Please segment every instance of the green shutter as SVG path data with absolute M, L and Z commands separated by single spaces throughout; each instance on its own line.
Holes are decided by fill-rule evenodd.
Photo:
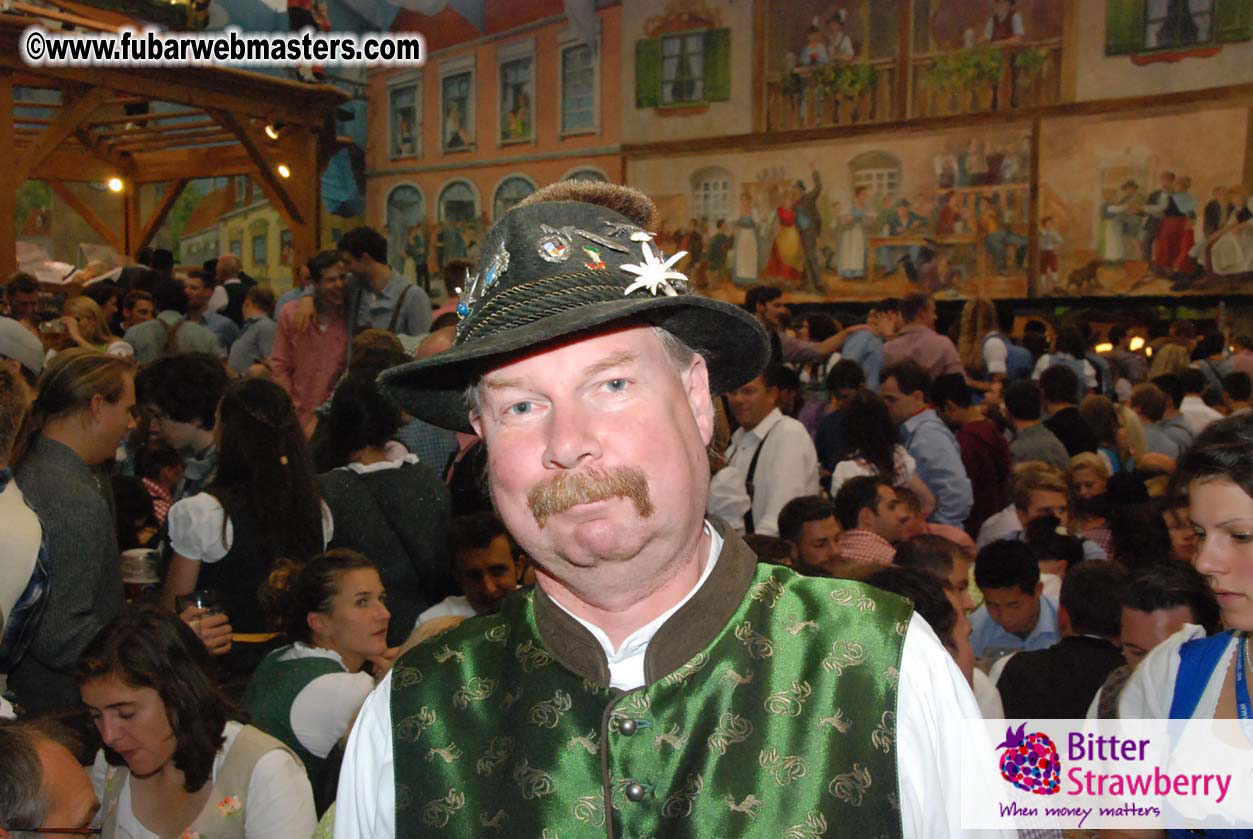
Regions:
M 711 101 L 725 101 L 730 99 L 731 93 L 731 33 L 729 28 L 709 30 L 704 37 L 704 69 L 706 81 L 706 100 Z
M 662 60 L 660 39 L 648 39 L 635 42 L 636 108 L 654 108 L 658 106 L 660 99 Z
M 1253 0 L 1216 0 L 1214 11 L 1214 28 L 1215 40 L 1219 42 L 1230 42 L 1250 40 L 1253 36 Z
M 1106 55 L 1121 55 L 1135 53 L 1144 49 L 1145 39 L 1145 0 L 1106 0 Z

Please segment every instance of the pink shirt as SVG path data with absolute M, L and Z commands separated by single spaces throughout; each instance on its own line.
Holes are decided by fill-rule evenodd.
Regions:
M 905 326 L 896 336 L 885 343 L 882 350 L 884 368 L 905 360 L 912 360 L 919 364 L 933 379 L 940 375 L 954 373 L 963 373 L 964 369 L 955 346 L 950 339 L 919 323 L 913 323 Z
M 292 398 L 297 416 L 307 434 L 313 430 L 315 409 L 330 397 L 345 365 L 349 341 L 346 318 L 342 315 L 323 326 L 315 318 L 303 332 L 297 332 L 293 323 L 301 302 L 298 298 L 285 304 L 279 314 L 277 331 L 269 362 L 274 381 L 283 387 Z

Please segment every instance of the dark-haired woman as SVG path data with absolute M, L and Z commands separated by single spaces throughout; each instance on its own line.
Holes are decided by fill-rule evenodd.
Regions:
M 413 629 L 418 614 L 447 595 L 452 587 L 446 544 L 451 501 L 448 488 L 431 468 L 409 453 L 396 459 L 388 444 L 403 422 L 399 409 L 379 392 L 372 375 L 351 373 L 337 387 L 325 425 L 332 469 L 319 477 L 322 493 L 337 524 L 331 547 L 357 550 L 377 563 L 392 615 L 387 641 L 394 646 L 401 645 Z
M 176 616 L 151 606 L 128 607 L 93 639 L 81 657 L 78 677 L 82 699 L 105 744 L 93 767 L 93 781 L 101 806 L 103 839 L 158 839 L 162 837 L 211 837 L 215 839 L 308 839 L 316 824 L 311 788 L 298 758 L 279 741 L 255 728 L 228 719 L 228 707 L 215 684 L 210 656 L 195 634 Z
M 271 573 L 261 596 L 282 636 L 291 643 L 272 652 L 260 663 L 245 693 L 243 702 L 255 725 L 286 743 L 303 761 L 311 779 L 317 779 L 325 758 L 348 730 L 377 679 L 389 669 L 394 652 L 388 653 L 387 630 L 390 614 L 384 603 L 384 589 L 376 566 L 358 552 L 341 549 L 320 554 L 304 564 L 281 560 Z M 360 671 L 368 660 L 376 666 L 374 676 Z
M 323 505 L 305 441 L 288 394 L 277 385 L 261 378 L 237 382 L 226 389 L 219 407 L 215 433 L 219 458 L 217 475 L 203 492 L 173 504 L 167 517 L 173 554 L 163 588 L 162 604 L 173 610 L 177 597 L 201 588 L 217 591 L 236 635 L 226 663 L 232 679 L 246 678 L 269 649 L 270 628 L 257 594 L 277 558 L 305 561 L 323 550 L 334 529 L 329 510 Z
M 1189 513 L 1197 538 L 1196 570 L 1207 577 L 1218 602 L 1226 632 L 1206 637 L 1203 629 L 1191 624 L 1154 648 L 1135 670 L 1124 689 L 1119 705 L 1121 719 L 1239 719 L 1247 732 L 1253 712 L 1249 688 L 1253 675 L 1249 635 L 1253 630 L 1253 415 L 1243 415 L 1212 423 L 1179 460 L 1172 482 L 1172 492 L 1187 492 Z M 1212 753 L 1207 757 L 1211 765 L 1226 765 L 1227 755 Z M 1218 835 L 1250 836 L 1246 830 Z
M 845 407 L 845 432 L 846 448 L 851 454 L 850 458 L 837 464 L 832 474 L 830 492 L 833 498 L 844 482 L 853 477 L 867 475 L 877 475 L 887 478 L 895 485 L 908 487 L 919 497 L 922 518 L 928 517 L 935 510 L 935 499 L 933 493 L 917 475 L 915 460 L 898 441 L 896 426 L 882 398 L 872 391 L 861 389 L 851 397 Z

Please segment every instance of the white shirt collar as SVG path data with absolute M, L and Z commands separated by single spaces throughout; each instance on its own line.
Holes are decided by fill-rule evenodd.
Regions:
M 734 433 L 732 439 L 733 443 L 739 443 L 745 435 L 752 434 L 757 440 L 764 440 L 765 437 L 776 424 L 783 419 L 783 415 L 780 409 L 776 407 L 751 430 L 747 430 L 742 427 L 737 429 Z
M 284 652 L 280 654 L 280 660 L 286 661 L 309 658 L 325 658 L 333 660 L 342 667 L 344 663 L 339 653 L 330 649 L 312 646 L 301 642 L 295 642 Z
M 662 625 L 702 587 L 710 575 L 720 554 L 724 540 L 706 520 L 704 530 L 710 537 L 709 557 L 699 579 L 681 600 L 647 624 L 630 634 L 616 651 L 605 632 L 594 624 L 572 613 L 556 600 L 551 601 L 588 630 L 601 646 L 606 656 L 610 673 L 610 687 L 622 690 L 630 690 L 644 685 L 644 661 L 648 645 Z
M 380 461 L 367 465 L 354 462 L 346 464 L 343 468 L 353 471 L 358 474 L 367 474 L 397 468 L 406 464 L 415 464 L 419 462 L 418 455 L 410 453 L 406 453 L 398 458 Z

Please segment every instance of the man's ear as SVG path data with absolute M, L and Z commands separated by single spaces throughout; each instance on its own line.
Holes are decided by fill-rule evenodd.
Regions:
M 105 403 L 108 401 L 104 394 L 96 393 L 92 397 L 87 407 L 86 416 L 87 423 L 94 423 L 99 419 L 103 411 Z
M 482 422 L 481 414 L 477 412 L 471 412 L 468 416 L 469 423 L 473 429 L 475 434 L 481 438 L 483 437 Z
M 874 514 L 870 507 L 863 507 L 858 511 L 857 520 L 857 527 L 863 529 L 869 529 L 867 517 Z
M 1058 631 L 1062 636 L 1072 634 L 1073 629 L 1068 611 L 1065 607 L 1059 604 L 1057 615 Z
M 700 431 L 702 441 L 707 447 L 712 439 L 714 420 L 713 398 L 710 389 L 707 362 L 701 354 L 695 353 L 692 361 L 687 370 L 680 377 L 694 418 Z

